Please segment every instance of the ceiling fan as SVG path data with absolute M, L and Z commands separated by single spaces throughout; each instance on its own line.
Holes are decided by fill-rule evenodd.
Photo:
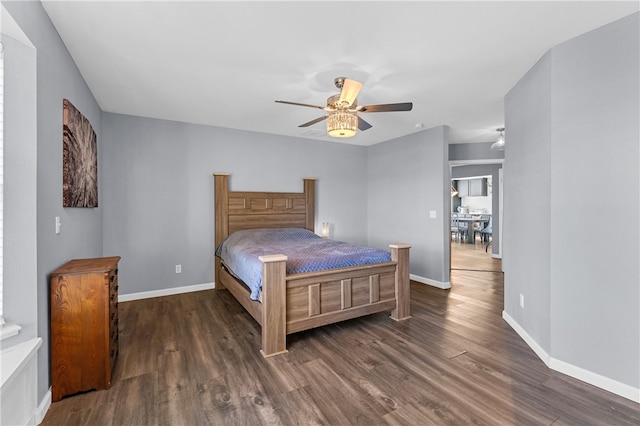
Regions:
M 327 119 L 327 131 L 329 135 L 334 137 L 343 138 L 355 136 L 358 130 L 365 131 L 373 126 L 358 116 L 358 113 L 375 112 L 410 111 L 413 105 L 411 102 L 388 104 L 382 104 L 362 106 L 357 105 L 357 96 L 363 84 L 357 81 L 348 79 L 345 77 L 338 77 L 334 79 L 335 86 L 339 89 L 341 93 L 328 97 L 326 107 L 302 103 L 277 100 L 275 102 L 280 103 L 321 109 L 327 112 L 328 115 L 323 116 L 303 124 L 297 127 L 307 127 Z

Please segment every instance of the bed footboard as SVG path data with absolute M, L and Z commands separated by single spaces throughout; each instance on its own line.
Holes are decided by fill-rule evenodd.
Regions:
M 262 353 L 266 358 L 286 352 L 286 336 L 292 333 L 380 312 L 391 311 L 391 318 L 398 321 L 410 318 L 409 269 L 409 245 L 405 244 L 391 245 L 392 261 L 388 262 L 300 274 L 286 275 L 286 255 L 260 256 L 263 263 L 262 290 Z

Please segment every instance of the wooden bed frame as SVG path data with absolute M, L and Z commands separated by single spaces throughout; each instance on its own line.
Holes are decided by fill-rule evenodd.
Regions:
M 259 258 L 263 262 L 262 275 L 262 303 L 251 300 L 248 288 L 232 276 L 225 268 L 219 258 L 215 257 L 215 288 L 228 290 L 244 307 L 262 327 L 262 355 L 268 357 L 287 352 L 286 345 L 286 335 L 300 331 L 378 312 L 391 311 L 391 319 L 402 320 L 410 318 L 409 266 L 409 245 L 405 244 L 390 245 L 392 261 L 375 264 L 290 275 L 286 275 L 286 256 L 277 253 Z M 315 189 L 315 179 L 305 178 L 303 193 L 229 191 L 229 173 L 215 173 L 215 247 L 217 248 L 227 236 L 238 230 L 260 228 L 299 227 L 314 231 Z

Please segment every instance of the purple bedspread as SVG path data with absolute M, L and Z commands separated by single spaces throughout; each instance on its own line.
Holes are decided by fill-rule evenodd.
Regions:
M 216 251 L 216 256 L 220 257 L 227 268 L 235 276 L 243 281 L 251 289 L 251 299 L 259 301 L 262 282 L 262 263 L 258 257 L 264 255 L 282 254 L 287 256 L 286 269 L 287 275 L 292 274 L 383 262 L 391 260 L 390 252 L 383 250 L 359 246 L 339 241 L 324 239 L 308 230 L 300 228 L 269 228 L 238 231 L 227 237 Z

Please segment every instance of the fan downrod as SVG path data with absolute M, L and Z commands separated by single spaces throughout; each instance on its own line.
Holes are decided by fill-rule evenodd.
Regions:
M 338 89 L 342 89 L 345 81 L 348 78 L 346 77 L 338 77 L 334 79 L 334 83 L 335 85 Z

